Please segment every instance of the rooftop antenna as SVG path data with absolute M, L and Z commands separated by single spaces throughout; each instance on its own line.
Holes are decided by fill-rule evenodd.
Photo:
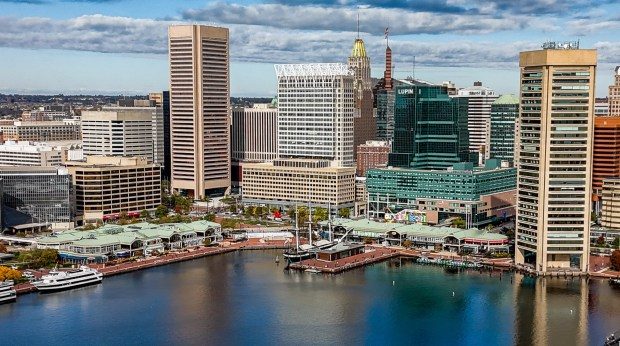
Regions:
M 360 22 L 359 9 L 358 7 L 357 18 L 357 37 L 359 40 L 360 36 Z
M 416 57 L 414 54 L 413 59 L 413 64 L 412 75 L 412 79 L 415 80 L 415 67 L 416 61 Z

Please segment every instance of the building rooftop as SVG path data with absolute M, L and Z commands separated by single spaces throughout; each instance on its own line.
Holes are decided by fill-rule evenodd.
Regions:
M 350 57 L 355 58 L 366 58 L 367 56 L 364 42 L 361 38 L 357 38 L 354 42 L 354 43 Z
M 120 225 L 108 224 L 91 231 L 74 230 L 39 238 L 37 243 L 46 244 L 71 243 L 78 246 L 102 246 L 112 244 L 131 244 L 137 240 L 145 241 L 150 239 L 163 238 L 169 238 L 176 234 L 183 236 L 198 231 L 203 231 L 210 228 L 215 229 L 222 227 L 214 222 L 200 220 L 189 223 L 154 224 L 145 222 L 125 225 Z
M 508 104 L 512 105 L 515 104 L 519 104 L 519 98 L 516 96 L 512 94 L 506 94 L 502 95 L 498 98 L 491 104 L 495 105 Z
M 505 235 L 490 232 L 473 228 L 465 230 L 457 228 L 447 227 L 437 227 L 420 224 L 412 224 L 388 223 L 378 222 L 366 219 L 354 220 L 338 218 L 332 221 L 332 225 L 343 227 L 346 229 L 352 229 L 355 231 L 381 234 L 394 231 L 400 234 L 404 234 L 410 237 L 439 237 L 443 238 L 448 236 L 452 236 L 458 239 L 466 239 L 487 240 L 491 241 L 496 240 L 500 240 L 504 241 L 508 239 Z M 328 221 L 323 221 L 319 223 L 323 226 L 328 225 Z
M 353 71 L 346 64 L 338 63 L 317 63 L 315 64 L 278 64 L 274 65 L 277 77 L 298 76 L 353 76 Z

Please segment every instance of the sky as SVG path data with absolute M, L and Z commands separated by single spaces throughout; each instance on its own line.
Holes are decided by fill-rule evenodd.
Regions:
M 346 62 L 357 34 L 359 14 L 359 35 L 364 40 L 371 60 L 373 77 L 381 77 L 384 66 L 385 28 L 389 26 L 396 78 L 411 76 L 436 83 L 451 80 L 459 87 L 467 87 L 477 80 L 501 94 L 518 92 L 518 52 L 539 49 L 544 41 L 580 41 L 580 47 L 598 49 L 597 96 L 605 96 L 612 81 L 614 67 L 620 64 L 620 0 L 362 0 L 358 1 L 340 0 L 243 0 L 234 2 L 182 0 L 0 0 L 0 93 L 55 94 L 92 93 L 133 95 L 168 89 L 167 26 L 175 24 L 201 24 L 221 26 L 230 28 L 231 96 L 275 96 L 276 81 L 273 63 Z

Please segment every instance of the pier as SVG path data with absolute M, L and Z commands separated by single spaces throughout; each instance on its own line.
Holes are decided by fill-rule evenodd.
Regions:
M 326 261 L 315 259 L 309 259 L 290 264 L 288 267 L 292 269 L 305 270 L 309 269 L 332 274 L 338 273 L 355 268 L 383 261 L 392 258 L 401 256 L 399 250 L 388 248 L 379 248 L 367 247 L 366 252 L 334 261 Z

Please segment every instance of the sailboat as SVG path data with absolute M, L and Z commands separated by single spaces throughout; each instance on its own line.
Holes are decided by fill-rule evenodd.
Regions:
M 308 259 L 316 255 L 308 251 L 307 250 L 307 246 L 303 245 L 300 246 L 299 241 L 299 237 L 298 218 L 297 205 L 296 208 L 295 231 L 296 247 L 287 249 L 283 254 L 284 259 L 285 258 L 290 262 L 298 262 L 302 260 Z M 312 247 L 312 234 L 310 229 L 309 237 L 310 239 L 310 247 Z

